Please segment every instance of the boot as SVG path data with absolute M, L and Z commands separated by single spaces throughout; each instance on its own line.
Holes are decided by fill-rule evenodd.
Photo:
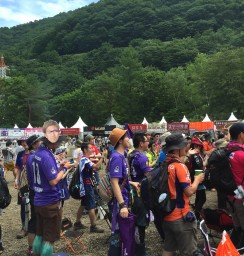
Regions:
M 145 243 L 140 244 L 142 243 L 138 244 L 135 244 L 135 256 L 146 256 L 146 254 Z

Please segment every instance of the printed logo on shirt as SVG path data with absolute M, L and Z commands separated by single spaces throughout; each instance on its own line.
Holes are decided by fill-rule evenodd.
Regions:
M 117 166 L 114 168 L 114 172 L 117 173 L 119 172 L 119 166 Z
M 56 169 L 55 171 L 54 166 L 51 170 L 51 173 L 54 174 L 56 173 Z

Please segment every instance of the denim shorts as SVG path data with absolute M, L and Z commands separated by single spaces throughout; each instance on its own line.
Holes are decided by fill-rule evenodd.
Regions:
M 92 185 L 90 184 L 84 184 L 85 192 L 85 196 L 84 200 L 81 200 L 81 205 L 86 207 L 87 210 L 94 209 L 96 208 L 95 197 L 94 189 Z

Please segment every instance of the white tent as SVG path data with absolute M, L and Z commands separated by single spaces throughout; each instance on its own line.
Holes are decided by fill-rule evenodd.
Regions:
M 229 121 L 238 121 L 238 120 L 233 113 L 234 112 L 232 112 L 228 120 Z
M 166 119 L 165 121 L 164 115 L 159 123 L 160 125 L 164 124 L 167 124 Z
M 59 124 L 60 129 L 61 129 L 65 128 L 60 121 Z
M 15 128 L 19 128 L 16 123 L 14 127 Z
M 79 117 L 77 121 L 71 128 L 79 128 L 81 133 L 82 131 L 83 133 L 83 128 L 87 126 L 83 121 L 79 115 Z
M 211 122 L 210 118 L 209 117 L 207 113 L 205 117 L 202 121 L 203 122 Z
M 30 123 L 29 123 L 27 127 L 25 128 L 33 128 Z
M 184 114 L 182 121 L 180 122 L 189 122 L 189 121 Z
M 148 125 L 149 124 L 145 117 L 144 118 L 142 122 L 142 124 L 144 124 Z

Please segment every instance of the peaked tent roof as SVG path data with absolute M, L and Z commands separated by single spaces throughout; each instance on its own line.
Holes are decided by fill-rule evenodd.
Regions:
M 110 114 L 112 115 L 108 118 L 106 123 L 104 124 L 107 125 L 115 125 L 117 127 L 122 127 L 115 119 L 113 116 L 113 114 Z
M 30 123 L 29 123 L 27 127 L 25 128 L 33 128 Z
M 148 125 L 149 124 L 145 117 L 144 118 L 142 122 L 142 124 L 144 124 Z
M 79 115 L 79 117 L 77 121 L 71 128 L 79 128 L 81 133 L 82 131 L 83 133 L 83 128 L 87 126 L 83 121 Z
M 233 113 L 234 112 L 232 112 L 228 120 L 229 121 L 238 121 L 238 120 Z
M 14 126 L 14 128 L 19 128 L 16 123 Z
M 184 114 L 182 121 L 180 122 L 189 122 L 189 121 Z
M 63 123 L 59 122 L 59 126 L 61 129 L 66 128 L 61 124 Z
M 164 115 L 159 123 L 160 124 L 164 124 L 165 123 L 166 124 L 167 123 L 164 117 Z
M 207 113 L 205 117 L 202 121 L 203 122 L 211 122 L 210 118 L 209 117 Z

